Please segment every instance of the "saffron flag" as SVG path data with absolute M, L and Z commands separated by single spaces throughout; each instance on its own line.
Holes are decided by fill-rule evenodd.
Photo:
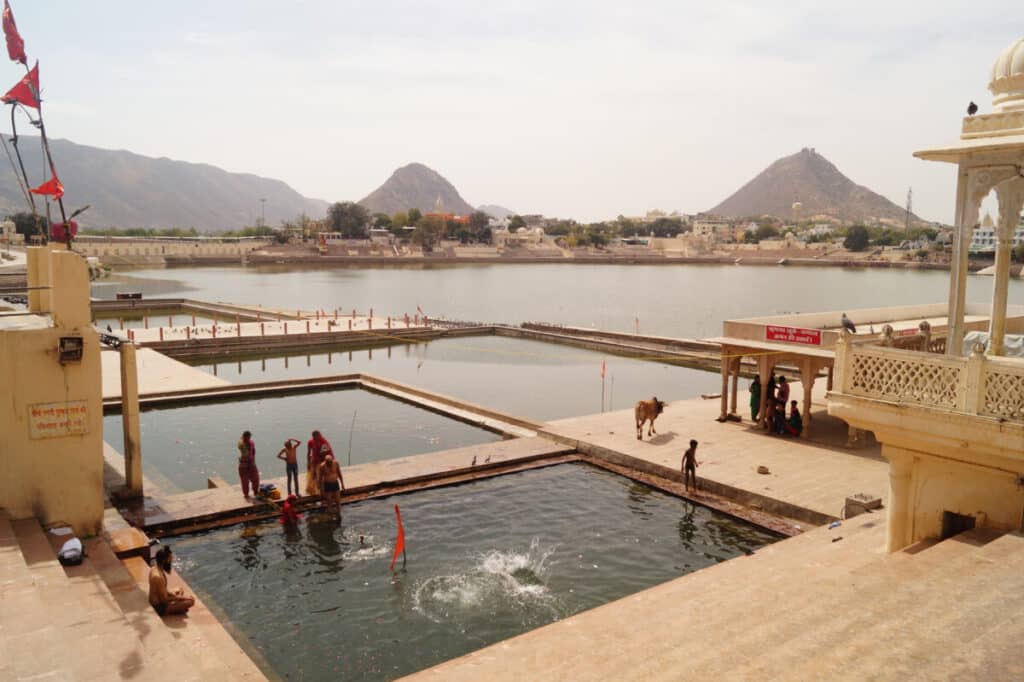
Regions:
M 5 103 L 12 103 L 17 102 L 29 107 L 39 109 L 39 89 L 38 60 L 32 70 L 7 92 L 1 100 Z
M 400 511 L 398 505 L 394 506 L 397 522 L 397 538 L 395 544 L 393 558 L 389 570 L 393 571 L 395 563 L 400 553 L 404 554 L 405 548 L 405 536 Z
M 40 195 L 49 195 L 54 197 L 54 199 L 60 199 L 64 194 L 64 190 L 63 186 L 55 174 L 50 180 L 35 188 L 30 189 L 30 192 Z
M 11 60 L 27 65 L 27 57 L 24 48 L 24 43 L 17 29 L 11 8 L 10 9 L 9 0 L 5 0 L 2 18 L 2 27 L 6 38 L 7 50 Z

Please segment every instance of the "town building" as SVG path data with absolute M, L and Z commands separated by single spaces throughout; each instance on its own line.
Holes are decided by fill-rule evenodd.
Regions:
M 979 226 L 973 230 L 969 247 L 970 253 L 990 253 L 994 252 L 998 243 L 997 231 L 990 215 L 986 214 L 985 218 Z M 1014 231 L 1012 238 L 1013 249 L 1024 243 L 1024 217 Z

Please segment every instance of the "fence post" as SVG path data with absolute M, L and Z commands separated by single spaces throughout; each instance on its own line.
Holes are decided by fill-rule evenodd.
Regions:
M 348 330 L 351 331 L 352 331 L 352 321 L 350 318 L 348 321 Z
M 265 335 L 265 326 L 263 322 L 260 322 L 260 335 L 261 337 Z
M 186 327 L 186 339 L 190 341 L 191 335 L 191 327 L 187 326 Z
M 286 322 L 284 322 L 283 328 L 285 336 L 286 335 L 288 334 L 288 323 Z
M 211 328 L 212 332 L 212 338 L 216 340 L 217 326 L 216 322 L 215 321 Z
M 147 329 L 149 328 L 148 319 L 148 315 L 144 315 L 144 328 Z
M 307 334 L 310 333 L 310 322 L 307 318 L 306 323 L 306 332 Z

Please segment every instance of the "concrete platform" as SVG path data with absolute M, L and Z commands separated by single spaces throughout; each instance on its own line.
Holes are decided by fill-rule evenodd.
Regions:
M 214 376 L 168 357 L 151 349 L 139 348 L 136 353 L 139 390 L 140 395 L 182 390 L 190 390 L 230 385 L 227 380 Z M 102 386 L 103 399 L 120 398 L 121 394 L 120 373 L 120 354 L 114 350 L 106 349 L 101 352 Z
M 509 440 L 352 466 L 341 466 L 348 493 L 343 496 L 343 503 L 365 498 L 373 489 L 402 483 L 409 484 L 440 476 L 481 476 L 498 465 L 511 465 L 570 454 L 572 449 L 546 439 L 533 437 Z M 243 515 L 268 505 L 244 500 L 238 481 L 231 481 L 224 487 L 167 495 L 159 489 L 146 489 L 146 497 L 140 504 L 124 506 L 120 511 L 137 525 L 147 528 L 178 524 L 213 515 Z M 273 476 L 280 471 L 262 471 L 261 482 L 273 482 L 283 494 L 287 489 L 286 477 Z M 305 483 L 304 471 L 300 482 Z
M 588 454 L 602 450 L 631 457 L 636 465 L 648 464 L 680 472 L 682 455 L 691 439 L 699 441 L 697 477 L 830 517 L 840 517 L 846 496 L 861 492 L 879 495 L 886 502 L 888 494 L 888 464 L 881 458 L 877 445 L 860 449 L 845 448 L 846 430 L 841 420 L 827 416 L 823 402 L 814 403 L 813 440 L 772 436 L 753 423 L 717 422 L 720 406 L 719 400 L 693 399 L 669 403 L 656 423 L 656 436 L 649 438 L 645 427 L 643 440 L 637 440 L 632 409 L 550 422 L 540 435 L 552 436 Z M 758 466 L 768 466 L 770 475 L 757 474 Z M 793 394 L 800 394 L 799 384 L 794 383 Z

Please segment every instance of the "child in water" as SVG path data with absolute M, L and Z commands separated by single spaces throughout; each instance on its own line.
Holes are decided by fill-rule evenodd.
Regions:
M 301 516 L 294 508 L 294 504 L 297 499 L 296 494 L 289 494 L 282 506 L 279 521 L 282 525 L 297 525 Z

